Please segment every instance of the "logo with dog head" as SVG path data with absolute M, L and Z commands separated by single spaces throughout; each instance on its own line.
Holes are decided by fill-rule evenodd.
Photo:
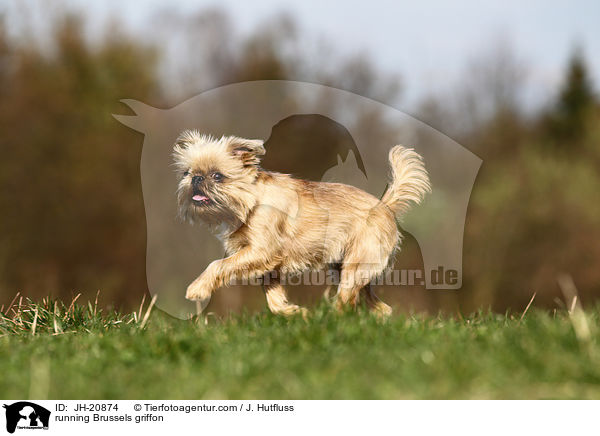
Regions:
M 10 405 L 4 405 L 6 417 L 6 429 L 10 434 L 14 433 L 16 429 L 48 429 L 51 412 L 45 408 L 34 403 L 22 401 L 24 402 L 17 402 Z

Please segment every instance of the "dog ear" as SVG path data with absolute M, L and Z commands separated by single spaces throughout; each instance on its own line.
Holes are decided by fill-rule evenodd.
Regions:
M 174 145 L 174 150 L 176 151 L 181 150 L 187 148 L 191 144 L 195 142 L 200 140 L 202 136 L 197 130 L 183 130 L 177 138 Z
M 241 160 L 245 165 L 257 165 L 260 161 L 260 156 L 264 155 L 266 151 L 263 145 L 265 141 L 258 139 L 247 139 L 236 137 L 230 137 L 228 143 L 227 148 L 230 153 Z

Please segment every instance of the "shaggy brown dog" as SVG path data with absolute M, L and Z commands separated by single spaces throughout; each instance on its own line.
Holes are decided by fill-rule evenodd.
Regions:
M 209 225 L 223 242 L 228 257 L 212 262 L 206 269 L 187 289 L 186 298 L 198 301 L 199 311 L 204 310 L 215 290 L 240 277 L 262 278 L 268 304 L 271 312 L 289 315 L 304 309 L 288 302 L 286 293 L 280 282 L 281 277 L 309 270 L 322 270 L 333 264 L 341 264 L 341 276 L 336 296 L 338 306 L 357 304 L 361 289 L 370 308 L 385 316 L 391 314 L 391 308 L 377 298 L 369 285 L 386 269 L 401 238 L 395 221 L 409 208 L 411 202 L 418 203 L 430 189 L 429 179 L 420 156 L 411 149 L 396 145 L 390 150 L 389 159 L 392 171 L 392 180 L 381 200 L 357 188 L 345 184 L 316 182 L 295 179 L 289 175 L 265 171 L 259 167 L 259 158 L 266 153 L 262 141 L 229 136 L 218 139 L 192 131 L 183 131 L 174 145 L 174 160 L 180 179 L 177 194 L 180 216 L 191 223 L 199 219 Z

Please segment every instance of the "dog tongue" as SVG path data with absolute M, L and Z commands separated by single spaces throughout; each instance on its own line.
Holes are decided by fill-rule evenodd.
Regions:
M 205 201 L 209 200 L 208 197 L 198 194 L 195 195 L 191 198 L 196 201 Z

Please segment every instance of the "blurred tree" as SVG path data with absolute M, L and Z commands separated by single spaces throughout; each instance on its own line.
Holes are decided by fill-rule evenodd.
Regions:
M 252 80 L 284 80 L 288 78 L 296 60 L 293 57 L 293 51 L 286 49 L 296 41 L 297 33 L 295 22 L 287 15 L 279 15 L 269 26 L 261 27 L 240 44 L 240 49 L 237 56 L 235 65 L 223 79 L 227 83 L 234 83 Z
M 8 58 L 9 52 L 8 41 L 6 33 L 5 22 L 5 16 L 0 13 L 0 83 L 5 85 L 6 76 L 8 73 Z M 6 87 L 1 85 L 0 90 L 0 97 L 6 91 Z
M 314 43 L 305 34 L 301 39 L 302 31 L 292 16 L 286 13 L 279 13 L 269 17 L 246 36 L 242 36 L 227 14 L 219 9 L 209 9 L 190 14 L 185 14 L 168 10 L 157 15 L 156 22 L 161 24 L 150 37 L 163 54 L 161 65 L 165 98 L 174 105 L 200 92 L 227 84 L 253 80 L 294 80 L 318 83 L 346 90 L 390 104 L 397 103 L 401 92 L 399 74 L 383 74 L 377 69 L 373 60 L 365 52 L 342 57 L 325 42 Z
M 128 97 L 150 100 L 158 86 L 154 74 L 156 58 L 153 50 L 134 42 L 115 27 L 108 29 L 108 35 L 92 47 L 84 38 L 84 22 L 79 16 L 67 15 L 54 25 L 49 39 L 51 50 L 43 50 L 28 38 L 26 43 L 11 41 L 5 44 L 9 66 L 1 70 L 4 96 L 0 101 L 0 148 L 2 152 L 0 163 L 0 209 L 4 211 L 0 216 L 0 260 L 2 265 L 0 285 L 8 295 L 20 290 L 27 295 L 102 290 L 108 299 L 117 302 L 127 299 L 125 292 L 139 295 L 145 290 L 144 257 L 145 227 L 139 175 L 140 144 L 135 133 L 121 127 L 110 114 L 117 111 L 119 99 Z
M 567 67 L 563 84 L 555 104 L 550 110 L 545 119 L 545 125 L 549 136 L 553 143 L 569 147 L 580 143 L 586 131 L 586 124 L 595 102 L 595 97 L 587 65 L 581 49 L 576 49 L 572 54 Z
M 506 39 L 501 38 L 486 46 L 483 52 L 475 54 L 469 61 L 459 80 L 448 95 L 437 96 L 429 95 L 422 102 L 418 113 L 420 118 L 445 132 L 485 160 L 511 158 L 513 153 L 518 149 L 526 135 L 525 121 L 522 112 L 524 91 L 527 81 L 527 67 L 523 59 Z

